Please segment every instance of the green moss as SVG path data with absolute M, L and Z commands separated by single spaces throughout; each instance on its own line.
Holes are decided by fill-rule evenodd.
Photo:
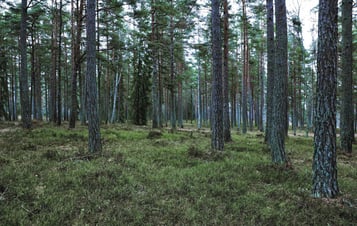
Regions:
M 355 191 L 357 186 L 356 157 L 348 157 L 338 154 L 339 182 L 342 195 L 333 201 L 310 198 L 311 174 L 312 138 L 294 137 L 287 139 L 286 149 L 294 167 L 288 170 L 270 163 L 270 154 L 266 149 L 262 136 L 253 133 L 246 135 L 233 134 L 233 142 L 227 144 L 224 153 L 211 153 L 210 148 L 210 137 L 198 131 L 179 131 L 172 133 L 161 131 L 162 135 L 148 139 L 149 129 L 145 127 L 123 126 L 103 126 L 102 131 L 104 150 L 100 155 L 89 155 L 86 150 L 87 144 L 87 136 L 86 127 L 79 127 L 73 130 L 62 127 L 53 127 L 43 125 L 27 133 L 19 128 L 0 133 L 0 168 L 0 225 L 157 225 L 161 224 L 196 225 L 282 225 L 290 224 L 309 225 L 353 225 L 356 215 L 357 197 Z

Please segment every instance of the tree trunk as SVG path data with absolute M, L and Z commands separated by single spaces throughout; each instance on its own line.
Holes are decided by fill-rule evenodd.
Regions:
M 57 107 L 56 103 L 57 91 L 57 62 L 58 64 L 57 57 L 57 48 L 58 46 L 56 45 L 58 36 L 58 31 L 57 27 L 58 25 L 57 4 L 57 0 L 52 0 L 53 2 L 54 8 L 55 10 L 53 14 L 52 34 L 51 43 L 51 72 L 50 79 L 49 92 L 50 90 L 49 97 L 49 112 L 50 116 L 49 118 L 52 123 L 58 122 L 57 121 Z
M 317 97 L 315 121 L 314 146 L 313 167 L 313 181 L 312 192 L 313 196 L 319 198 L 323 197 L 334 198 L 339 194 L 339 189 L 337 179 L 336 146 L 336 103 L 337 69 L 337 50 L 338 32 L 337 19 L 338 15 L 337 0 L 320 0 L 319 8 L 318 29 L 318 44 L 317 67 Z
M 152 128 L 159 128 L 161 124 L 160 121 L 161 121 L 159 103 L 160 96 L 159 89 L 159 85 L 158 70 L 159 62 L 156 44 L 157 40 L 156 23 L 156 10 L 154 6 L 155 2 L 155 0 L 151 0 L 151 33 L 152 63 L 153 63 L 152 72 Z
M 20 91 L 21 111 L 22 127 L 26 129 L 31 129 L 32 125 L 31 118 L 31 112 L 29 98 L 28 82 L 27 59 L 27 47 L 26 42 L 27 34 L 26 30 L 27 18 L 27 0 L 22 0 L 21 9 L 21 15 L 20 42 L 19 44 L 21 56 L 20 75 Z
M 286 11 L 285 0 L 275 0 L 275 4 L 276 30 L 276 34 L 277 40 L 276 44 L 275 65 L 274 85 L 273 92 L 273 108 L 272 121 L 270 146 L 272 155 L 272 162 L 281 164 L 287 161 L 285 153 L 286 120 L 287 118 L 287 94 L 286 96 L 287 85 L 286 81 L 287 77 L 287 30 Z
M 266 0 L 267 16 L 267 92 L 266 99 L 267 111 L 266 115 L 267 119 L 266 118 L 266 123 L 265 142 L 270 143 L 271 138 L 270 138 L 272 130 L 272 125 L 273 105 L 273 101 L 274 79 L 275 56 L 274 35 L 274 13 L 273 0 Z
M 351 154 L 352 152 L 352 143 L 354 139 L 354 117 L 352 113 L 353 111 L 353 91 L 352 68 L 353 63 L 352 46 L 352 0 L 342 0 L 342 45 L 341 68 L 341 76 L 342 80 L 341 89 L 342 93 L 341 116 L 341 147 L 344 152 Z
M 229 41 L 229 19 L 228 4 L 228 0 L 224 0 L 223 2 L 224 14 L 224 37 L 223 46 L 224 50 L 223 57 L 223 89 L 223 122 L 224 138 L 225 142 L 228 142 L 232 141 L 230 129 L 229 107 L 229 84 L 228 80 L 229 76 L 229 67 L 228 63 L 229 57 L 229 45 L 228 47 Z
M 260 103 L 259 120 L 258 127 L 261 132 L 265 131 L 264 130 L 263 119 L 264 106 L 265 102 L 264 95 L 264 57 L 263 48 L 262 48 L 259 54 L 259 67 L 260 85 Z
M 211 116 L 211 126 L 212 130 L 211 141 L 211 145 L 212 149 L 220 151 L 224 149 L 223 119 L 223 104 L 222 81 L 222 49 L 220 25 L 220 0 L 211 0 L 212 8 L 212 93 Z
M 174 54 L 174 30 L 173 17 L 171 14 L 170 19 L 170 115 L 171 127 L 172 129 L 176 129 L 176 108 L 175 87 L 176 81 L 175 76 L 175 72 L 174 59 L 175 61 Z M 172 0 L 171 1 L 171 5 L 173 8 L 172 4 Z
M 246 4 L 245 0 L 242 0 L 243 16 L 243 65 L 243 69 L 242 90 L 242 131 L 244 135 L 247 131 L 248 117 L 248 91 L 249 63 L 249 59 L 248 38 L 248 30 L 247 25 L 248 27 L 248 22 L 246 10 Z
M 118 72 L 117 70 L 116 74 L 114 87 L 113 102 L 112 112 L 111 116 L 110 123 L 114 123 L 115 121 L 115 114 L 117 99 L 118 94 L 118 90 L 120 86 L 121 77 L 121 73 L 120 72 L 118 68 Z M 120 113 L 119 111 L 118 114 Z M 118 74 L 120 73 L 120 75 Z
M 97 95 L 96 72 L 96 37 L 95 22 L 96 18 L 95 15 L 96 9 L 95 11 L 96 1 L 94 0 L 87 0 L 87 25 L 86 23 L 87 31 L 87 60 L 86 83 L 86 91 L 87 107 L 88 121 L 89 143 L 88 141 L 89 152 L 100 152 L 102 148 L 101 143 L 100 129 L 98 112 Z
M 59 19 L 58 38 L 58 74 L 57 89 L 58 87 L 57 96 L 57 125 L 59 126 L 61 125 L 62 115 L 62 89 L 61 85 L 62 75 L 62 66 L 61 62 L 62 54 L 62 46 L 61 48 L 62 42 L 62 17 L 62 0 L 60 0 L 59 4 Z
M 75 12 L 73 4 L 74 0 L 71 1 L 72 7 L 71 6 L 72 12 L 71 20 L 72 26 L 71 30 L 72 34 L 72 55 L 71 53 L 72 61 L 72 65 L 71 98 L 71 111 L 69 124 L 69 128 L 75 128 L 77 117 L 78 104 L 77 93 L 77 83 L 78 73 L 80 69 L 80 48 L 81 38 L 82 26 L 83 4 L 83 0 L 76 0 Z

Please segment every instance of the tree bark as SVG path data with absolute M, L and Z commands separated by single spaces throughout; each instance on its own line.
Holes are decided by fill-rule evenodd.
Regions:
M 27 26 L 27 0 L 22 0 L 21 7 L 21 13 L 20 42 L 19 44 L 21 57 L 20 74 L 20 91 L 21 111 L 22 127 L 26 129 L 31 129 L 32 125 L 31 118 L 31 112 L 29 98 L 28 81 L 27 58 L 27 49 L 26 45 L 27 31 L 26 32 Z
M 243 16 L 243 66 L 242 87 L 242 131 L 244 135 L 247 131 L 248 121 L 248 90 L 249 64 L 248 33 L 247 24 L 248 22 L 246 10 L 246 1 L 242 0 Z
M 353 63 L 352 38 L 352 0 L 343 0 L 341 9 L 342 13 L 342 45 L 341 68 L 341 76 L 342 80 L 341 89 L 342 93 L 341 116 L 341 147 L 344 152 L 351 154 L 352 152 L 352 143 L 354 139 L 354 127 L 353 106 L 353 92 L 352 67 Z
M 276 34 L 277 39 L 276 42 L 275 65 L 275 69 L 273 95 L 272 120 L 270 140 L 269 144 L 271 149 L 272 159 L 273 163 L 277 163 L 281 164 L 287 162 L 285 151 L 286 120 L 287 120 L 287 60 L 287 30 L 286 11 L 285 0 L 275 0 Z
M 335 198 L 339 193 L 339 189 L 337 179 L 336 146 L 336 103 L 337 69 L 337 50 L 338 32 L 337 19 L 338 15 L 337 0 L 320 0 L 319 7 L 318 30 L 318 42 L 317 65 L 317 96 L 315 120 L 314 145 L 313 166 L 313 179 L 312 192 L 313 196 L 318 198 L 322 197 Z
M 96 18 L 95 15 L 96 9 L 95 11 L 96 1 L 94 0 L 87 0 L 87 25 L 86 23 L 87 31 L 87 60 L 86 83 L 86 92 L 87 106 L 88 124 L 89 140 L 88 142 L 89 152 L 93 153 L 96 152 L 100 152 L 102 148 L 101 141 L 98 111 L 97 96 L 96 73 L 96 37 L 95 22 Z
M 223 120 L 224 138 L 225 142 L 229 142 L 232 141 L 230 129 L 229 107 L 229 84 L 228 80 L 229 76 L 229 67 L 228 63 L 229 57 L 229 17 L 228 6 L 228 2 L 229 1 L 225 0 L 223 1 L 224 15 L 224 42 L 223 46 L 224 50 L 223 57 L 223 107 Z
M 212 12 L 212 89 L 211 120 L 212 133 L 211 140 L 211 146 L 213 150 L 220 151 L 224 149 L 223 119 L 223 104 L 222 81 L 222 49 L 220 25 L 220 0 L 211 0 Z
M 270 139 L 272 128 L 273 103 L 274 78 L 275 57 L 274 34 L 274 11 L 273 0 L 266 0 L 267 16 L 267 93 L 266 97 L 267 111 L 266 115 L 267 119 L 266 124 L 265 141 L 269 144 L 271 139 Z

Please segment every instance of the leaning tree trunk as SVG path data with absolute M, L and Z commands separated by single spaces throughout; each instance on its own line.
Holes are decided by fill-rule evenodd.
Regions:
M 338 56 L 337 53 L 338 30 L 337 19 L 338 15 L 337 0 L 320 0 L 319 8 L 318 31 L 317 75 L 317 96 L 315 120 L 314 145 L 313 166 L 313 183 L 312 192 L 313 196 L 318 198 L 323 197 L 333 198 L 337 196 L 339 192 L 337 177 L 336 148 L 336 107 L 337 61 Z

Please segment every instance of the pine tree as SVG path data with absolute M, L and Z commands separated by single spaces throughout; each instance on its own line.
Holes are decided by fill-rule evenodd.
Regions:
M 96 1 L 94 0 L 87 0 L 86 28 L 87 34 L 87 60 L 86 83 L 86 92 L 88 123 L 88 127 L 89 137 L 88 135 L 89 143 L 89 152 L 93 153 L 95 152 L 99 152 L 102 150 L 101 139 L 98 110 L 97 95 L 96 72 L 96 36 L 95 23 L 96 19 L 95 15 L 96 9 L 95 11 Z
M 285 150 L 285 137 L 287 130 L 286 126 L 287 114 L 287 92 L 286 94 L 287 86 L 287 30 L 286 11 L 285 0 L 275 0 L 275 7 L 276 29 L 276 45 L 274 79 L 273 97 L 272 108 L 272 120 L 270 140 L 269 144 L 271 149 L 272 157 L 272 161 L 275 163 L 283 163 L 287 161 Z
M 341 68 L 341 76 L 342 80 L 341 89 L 342 93 L 341 98 L 341 147 L 344 152 L 351 154 L 352 152 L 352 144 L 354 137 L 354 126 L 353 105 L 353 91 L 352 68 L 353 68 L 352 45 L 352 0 L 343 0 L 341 9 L 342 13 L 342 45 Z
M 29 99 L 28 81 L 27 58 L 27 42 L 26 44 L 27 34 L 27 0 L 22 0 L 21 7 L 21 21 L 20 40 L 20 44 L 19 42 L 20 48 L 21 59 L 20 72 L 20 89 L 21 109 L 22 125 L 24 129 L 29 129 L 32 127 L 31 118 L 30 102 Z
M 212 14 L 212 97 L 211 112 L 212 128 L 211 145 L 212 149 L 220 151 L 224 149 L 223 119 L 223 104 L 222 81 L 222 49 L 220 25 L 220 0 L 211 0 Z
M 312 192 L 313 196 L 318 198 L 323 197 L 334 198 L 339 194 L 339 190 L 337 178 L 336 147 L 336 101 L 337 79 L 337 44 L 338 28 L 337 21 L 338 13 L 337 0 L 320 0 L 319 7 L 318 30 L 318 42 L 317 65 L 317 93 L 315 119 L 314 146 L 313 165 L 313 177 Z

